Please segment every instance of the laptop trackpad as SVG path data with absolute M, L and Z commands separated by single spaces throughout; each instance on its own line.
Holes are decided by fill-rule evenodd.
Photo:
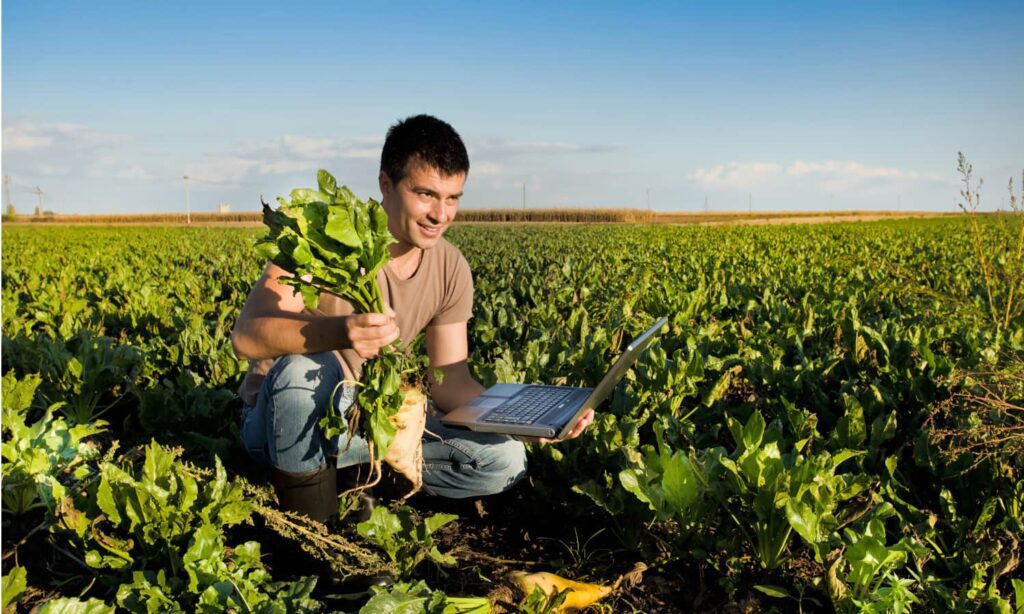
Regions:
M 473 401 L 471 405 L 474 407 L 484 409 L 492 409 L 504 403 L 508 400 L 508 398 L 480 396 Z
M 493 397 L 509 398 L 514 396 L 525 388 L 526 386 L 519 384 L 505 384 L 499 383 L 489 388 L 481 394 L 486 396 Z

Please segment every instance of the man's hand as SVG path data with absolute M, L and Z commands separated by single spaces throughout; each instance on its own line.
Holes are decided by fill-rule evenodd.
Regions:
M 388 314 L 373 313 L 357 314 L 346 317 L 345 328 L 347 339 L 344 345 L 356 351 L 359 356 L 365 359 L 370 359 L 377 356 L 381 348 L 390 344 L 399 338 L 399 330 L 392 310 L 388 308 Z
M 544 444 L 557 443 L 574 439 L 580 436 L 589 424 L 593 422 L 595 415 L 594 409 L 589 409 L 584 412 L 580 418 L 570 431 L 563 438 L 538 438 L 534 439 L 530 438 L 529 440 Z

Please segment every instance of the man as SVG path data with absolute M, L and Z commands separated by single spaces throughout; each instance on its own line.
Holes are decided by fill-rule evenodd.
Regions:
M 241 437 L 253 457 L 269 467 L 274 488 L 282 507 L 324 522 L 337 510 L 337 469 L 370 461 L 363 438 L 327 440 L 317 425 L 339 381 L 358 380 L 363 362 L 377 355 L 380 349 L 400 338 L 408 344 L 424 329 L 431 374 L 438 368 L 444 373 L 440 381 L 431 380 L 429 393 L 435 408 L 445 413 L 471 400 L 484 389 L 468 371 L 467 322 L 472 313 L 473 280 L 465 257 L 442 236 L 455 217 L 469 169 L 468 155 L 460 137 L 450 125 L 432 116 L 420 115 L 402 120 L 389 129 L 383 149 L 378 180 L 389 230 L 398 242 L 390 246 L 391 259 L 378 278 L 389 309 L 388 314 L 353 314 L 349 303 L 325 293 L 316 312 L 309 312 L 292 288 L 276 281 L 288 273 L 270 262 L 252 289 L 232 333 L 232 343 L 238 357 L 252 361 L 240 392 L 245 405 Z M 423 481 L 426 492 L 454 498 L 483 496 L 508 490 L 525 474 L 525 450 L 521 442 L 506 436 L 449 429 L 430 415 L 423 442 Z M 334 397 L 341 413 L 353 403 L 354 388 L 344 385 Z M 577 437 L 594 417 L 590 410 L 565 439 Z

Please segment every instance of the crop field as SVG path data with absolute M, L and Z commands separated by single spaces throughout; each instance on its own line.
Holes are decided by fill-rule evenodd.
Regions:
M 944 217 L 958 214 L 917 211 L 840 210 L 836 211 L 784 211 L 656 212 L 638 209 L 590 209 L 578 208 L 485 209 L 466 208 L 459 211 L 459 222 L 486 223 L 616 223 L 641 224 L 691 224 L 702 225 L 829 222 L 864 221 L 888 219 Z M 9 224 L 104 225 L 241 225 L 262 226 L 262 213 L 256 210 L 231 213 L 196 212 L 189 214 L 182 213 L 73 215 L 23 215 L 5 216 L 4 221 Z
M 529 444 L 529 476 L 506 494 L 458 502 L 417 494 L 406 502 L 378 508 L 370 520 L 325 528 L 278 510 L 264 475 L 248 459 L 238 438 L 238 388 L 247 365 L 233 355 L 229 332 L 260 269 L 253 228 L 5 226 L 2 258 L 3 608 L 44 612 L 465 612 L 561 612 L 585 591 L 522 594 L 514 574 L 544 572 L 611 589 L 588 612 L 777 612 L 1023 611 L 1022 536 L 1024 532 L 1024 321 L 1020 300 L 1019 220 L 961 218 L 786 226 L 456 225 L 445 235 L 465 253 L 476 280 L 469 363 L 479 380 L 593 386 L 631 338 L 665 315 L 669 327 L 623 381 L 581 438 L 556 445 Z M 361 603 L 338 596 L 345 577 L 387 571 L 399 581 Z

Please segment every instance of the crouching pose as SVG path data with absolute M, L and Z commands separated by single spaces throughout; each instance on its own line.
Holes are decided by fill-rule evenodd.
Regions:
M 433 117 L 420 114 L 391 126 L 383 147 L 378 180 L 389 230 L 398 242 L 390 246 L 391 259 L 380 273 L 379 281 L 389 313 L 354 314 L 351 304 L 325 292 L 316 311 L 306 310 L 302 298 L 277 279 L 289 273 L 270 262 L 252 288 L 233 331 L 232 342 L 237 355 L 251 363 L 239 394 L 244 402 L 242 438 L 251 456 L 268 467 L 281 506 L 323 522 L 337 510 L 338 468 L 356 467 L 370 461 L 367 444 L 360 436 L 326 439 L 318 424 L 340 381 L 358 381 L 363 363 L 397 338 L 408 344 L 424 330 L 431 373 L 440 368 L 444 377 L 432 382 L 428 393 L 437 411 L 450 411 L 484 391 L 468 370 L 467 322 L 472 314 L 473 284 L 467 260 L 442 235 L 454 219 L 470 165 L 463 141 L 450 125 Z M 477 497 L 506 491 L 526 474 L 524 444 L 507 436 L 450 429 L 429 415 L 423 440 L 423 489 L 429 493 L 452 498 Z M 354 402 L 355 389 L 343 384 L 332 397 L 341 416 Z M 578 436 L 593 417 L 587 415 L 567 438 Z

